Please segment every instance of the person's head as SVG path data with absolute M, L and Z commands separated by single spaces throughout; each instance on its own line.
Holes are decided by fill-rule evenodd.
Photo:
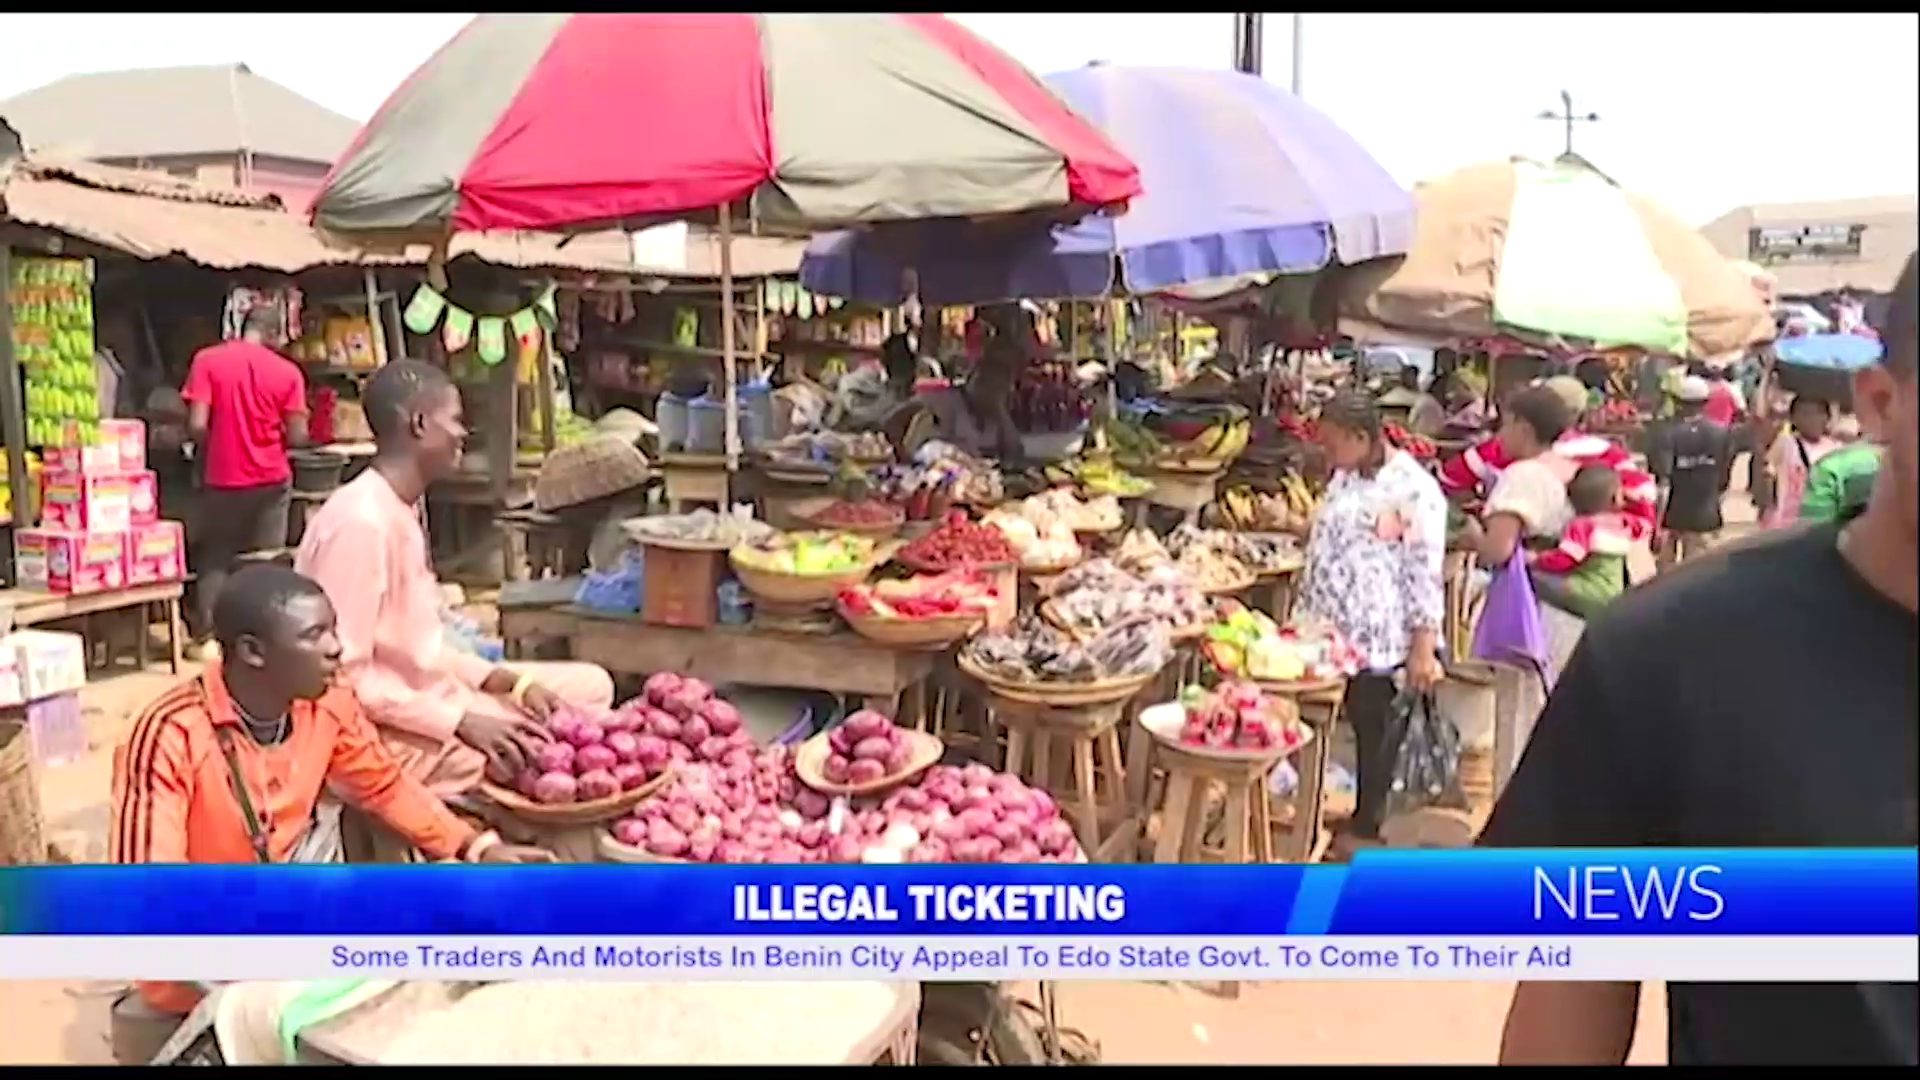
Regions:
M 1920 425 L 1920 378 L 1915 373 L 1920 364 L 1920 332 L 1916 328 L 1916 305 L 1920 303 L 1920 280 L 1916 279 L 1916 257 L 1911 253 L 1894 289 L 1880 335 L 1886 352 L 1881 362 L 1854 374 L 1851 397 L 1866 436 L 1885 448 L 1871 513 L 1889 513 L 1908 546 L 1920 539 Z
M 1602 465 L 1587 465 L 1578 470 L 1566 486 L 1569 503 L 1576 514 L 1587 515 L 1606 513 L 1618 509 L 1620 488 L 1619 478 L 1615 469 Z
M 278 564 L 258 564 L 245 567 L 228 578 L 218 594 L 213 611 L 214 633 L 221 646 L 222 661 L 230 676 L 251 682 L 266 694 L 293 700 L 312 700 L 324 694 L 339 668 L 342 647 L 337 634 L 334 609 L 318 583 Z
M 1697 415 L 1702 412 L 1711 395 L 1711 385 L 1704 377 L 1697 375 L 1689 375 L 1682 379 L 1675 393 L 1675 405 L 1677 414 L 1684 417 Z
M 1329 465 L 1335 470 L 1366 470 L 1379 463 L 1385 452 L 1382 417 L 1374 399 L 1362 390 L 1342 390 L 1324 404 L 1319 417 L 1319 440 L 1326 453 Z
M 381 452 L 414 462 L 424 478 L 430 481 L 448 476 L 458 468 L 468 430 L 464 424 L 458 388 L 444 371 L 426 363 L 405 359 L 388 362 L 368 381 L 362 396 L 362 405 Z
M 897 390 L 910 387 L 915 380 L 917 361 L 909 334 L 897 333 L 890 336 L 882 345 L 881 356 L 889 386 Z
M 259 305 L 248 310 L 243 318 L 242 331 L 245 340 L 272 348 L 279 348 L 286 340 L 284 320 L 279 308 L 269 305 Z
M 1589 357 L 1580 361 L 1575 367 L 1574 376 L 1580 383 L 1590 391 L 1602 391 L 1606 389 L 1610 374 L 1610 368 L 1604 359 L 1597 357 Z
M 1420 382 L 1420 370 L 1410 364 L 1401 366 L 1397 375 L 1398 385 L 1405 390 L 1417 392 L 1421 389 Z
M 1815 396 L 1803 394 L 1795 396 L 1789 408 L 1789 421 L 1794 431 L 1801 437 L 1808 440 L 1818 440 L 1827 436 L 1832 419 L 1832 406 L 1826 399 Z
M 1542 380 L 1541 385 L 1553 393 L 1561 403 L 1567 417 L 1566 426 L 1572 426 L 1587 410 L 1589 403 L 1589 390 L 1579 379 L 1571 375 L 1556 375 Z
M 1539 384 L 1523 388 L 1509 400 L 1503 415 L 1498 437 L 1502 446 L 1515 461 L 1534 457 L 1550 448 L 1570 424 L 1570 411 L 1561 395 L 1550 386 Z

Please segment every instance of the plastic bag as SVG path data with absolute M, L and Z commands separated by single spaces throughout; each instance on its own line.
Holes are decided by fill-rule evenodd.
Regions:
M 1468 805 L 1460 781 L 1461 739 L 1456 725 L 1438 707 L 1432 695 L 1401 694 L 1393 706 L 1401 712 L 1405 724 L 1392 775 L 1392 783 L 1387 797 L 1386 816 L 1406 814 L 1430 807 L 1464 808 Z
M 1532 666 L 1536 670 L 1547 670 L 1550 653 L 1538 603 L 1522 550 L 1517 549 L 1508 563 L 1493 574 L 1486 592 L 1485 603 L 1474 631 L 1470 654 L 1475 659 Z
M 629 548 L 622 556 L 618 568 L 611 572 L 589 571 L 583 578 L 574 597 L 574 603 L 593 610 L 614 613 L 635 613 L 640 610 L 644 583 L 644 557 L 637 548 Z

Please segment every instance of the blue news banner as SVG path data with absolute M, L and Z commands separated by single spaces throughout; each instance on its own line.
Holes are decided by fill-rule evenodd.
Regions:
M 1240 866 L 277 866 L 36 867 L 0 870 L 0 978 L 290 979 L 325 978 L 678 980 L 683 979 L 1588 979 L 1756 981 L 1913 981 L 1916 977 L 1916 849 L 1365 852 L 1350 866 Z

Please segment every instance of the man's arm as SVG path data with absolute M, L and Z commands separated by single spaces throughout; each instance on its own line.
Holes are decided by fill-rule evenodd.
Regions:
M 389 753 L 351 694 L 333 694 L 319 707 L 331 709 L 339 728 L 326 778 L 345 795 L 432 859 L 464 858 L 479 832 L 458 818 L 422 784 L 407 774 Z
M 1502 794 L 1478 843 L 1495 847 L 1638 847 L 1653 839 L 1648 824 L 1658 812 L 1659 781 L 1636 748 L 1647 744 L 1636 728 L 1643 677 L 1608 663 L 1609 623 L 1596 625 L 1576 650 L 1533 731 L 1516 772 Z M 1622 1064 L 1630 1048 L 1637 1016 L 1638 984 L 1617 983 L 1523 983 L 1516 989 L 1503 1037 L 1501 1063 Z
M 188 861 L 187 816 L 193 793 L 186 735 L 167 715 L 148 713 L 135 725 L 126 743 L 115 755 L 112 785 L 112 815 L 108 862 L 124 864 L 155 863 L 182 863 Z
M 293 449 L 309 446 L 309 412 L 304 375 L 297 365 L 292 365 L 292 378 L 288 387 L 288 395 L 282 406 L 283 420 L 283 441 L 286 447 Z
M 211 376 L 207 365 L 197 353 L 190 364 L 188 375 L 180 394 L 188 405 L 187 428 L 190 438 L 197 444 L 204 443 L 209 424 L 211 391 Z

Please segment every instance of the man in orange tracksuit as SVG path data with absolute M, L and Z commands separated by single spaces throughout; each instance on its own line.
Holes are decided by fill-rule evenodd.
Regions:
M 138 719 L 114 757 L 110 860 L 117 863 L 270 863 L 339 861 L 338 827 L 315 817 L 321 793 L 329 785 L 379 819 L 430 858 L 488 862 L 551 861 L 548 852 L 504 844 L 460 819 L 394 761 L 350 691 L 336 684 L 341 652 L 332 607 L 318 584 L 285 568 L 263 564 L 233 574 L 215 602 L 214 625 L 224 659 L 160 696 Z M 138 989 L 146 1006 L 163 1014 L 184 1017 L 203 996 L 197 985 L 143 982 Z

